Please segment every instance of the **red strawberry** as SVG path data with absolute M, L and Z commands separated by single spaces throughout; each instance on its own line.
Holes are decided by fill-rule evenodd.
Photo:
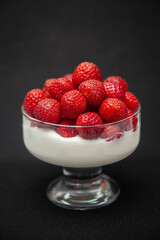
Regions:
M 79 64 L 76 68 L 73 74 L 72 79 L 74 86 L 77 87 L 84 81 L 88 80 L 93 79 L 100 81 L 102 81 L 102 77 L 101 73 L 99 69 L 94 63 L 88 62 L 83 62 Z
M 49 78 L 51 79 L 47 79 L 44 84 L 43 90 L 46 91 L 48 90 L 48 87 L 49 89 L 51 85 L 54 80 L 56 80 L 56 78 Z
M 73 74 L 71 73 L 67 73 L 69 74 L 64 75 L 64 78 L 68 78 L 71 82 L 72 80 L 72 78 Z
M 62 126 L 57 129 L 57 133 L 61 136 L 66 138 L 75 137 L 77 135 L 77 131 L 76 128 L 67 126 L 65 128 L 64 126 L 62 127 Z M 63 125 L 70 125 L 74 126 L 75 125 L 75 121 L 73 120 L 65 119 L 61 121 L 60 124 Z
M 49 96 L 51 97 L 50 92 L 52 88 L 52 82 L 55 82 L 53 81 L 57 79 L 55 78 L 51 79 L 47 79 L 45 82 L 43 89 L 48 95 Z
M 42 121 L 56 124 L 57 123 L 59 122 L 61 113 L 61 109 L 60 104 L 57 100 L 49 98 L 47 98 L 42 100 L 36 105 L 33 113 L 35 118 Z
M 91 107 L 95 108 L 99 106 L 104 99 L 105 97 L 105 92 L 104 88 L 103 83 L 97 80 L 88 80 L 81 83 L 78 88 L 81 93 L 86 97 L 87 101 Z
M 95 127 L 95 125 L 102 125 L 103 123 L 102 119 L 101 118 L 97 113 L 91 112 L 85 112 L 87 113 L 80 114 L 77 119 L 76 124 L 78 126 L 89 126 L 91 127 L 78 128 L 78 132 L 81 137 L 87 139 L 94 139 L 99 137 L 101 133 L 102 128 L 100 127 Z
M 123 125 L 123 129 L 126 131 L 132 130 L 133 128 L 134 132 L 137 128 L 138 119 L 137 116 L 135 116 L 133 111 L 128 108 L 127 109 L 127 118 L 132 116 L 134 117 L 124 120 Z
M 102 103 L 99 108 L 99 113 L 103 120 L 107 122 L 113 122 L 118 121 L 127 117 L 127 108 L 126 104 L 119 99 L 115 98 L 106 98 Z
M 111 76 L 107 77 L 104 81 L 104 83 L 107 82 L 117 83 L 121 85 L 123 88 L 124 92 L 128 91 L 128 85 L 126 81 L 122 78 L 118 76 Z
M 47 91 L 45 91 L 45 92 L 47 96 L 47 98 L 51 98 L 50 93 Z
M 125 95 L 124 101 L 128 108 L 135 112 L 136 111 L 137 111 L 139 106 L 139 102 L 137 98 L 134 94 L 130 92 L 126 92 Z
M 78 116 L 80 114 L 84 112 L 85 112 L 87 106 L 87 102 L 85 98 L 81 92 L 77 90 L 73 90 L 66 93 L 62 96 L 61 101 L 60 100 L 63 116 L 65 116 L 67 118 L 72 119 L 76 119 Z
M 61 98 L 65 93 L 74 89 L 73 83 L 67 78 L 60 78 L 56 79 L 50 79 L 45 82 L 43 90 L 48 91 L 50 95 L 52 98 L 58 100 L 59 102 Z
M 105 93 L 107 98 L 117 98 L 123 100 L 124 98 L 125 93 L 122 86 L 121 85 L 117 83 L 106 82 L 104 83 Z
M 108 125 L 110 126 L 105 126 L 102 131 L 101 136 L 101 138 L 106 139 L 106 141 L 110 141 L 115 139 L 119 139 L 123 134 L 122 130 L 121 129 L 121 128 L 116 125 Z
M 40 89 L 33 89 L 27 93 L 24 100 L 23 107 L 26 113 L 32 117 L 33 117 L 33 112 L 35 107 L 37 103 L 43 99 L 47 98 L 47 94 L 45 93 L 46 92 Z

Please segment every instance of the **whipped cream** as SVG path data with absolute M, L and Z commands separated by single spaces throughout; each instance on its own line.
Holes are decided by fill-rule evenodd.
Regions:
M 140 125 L 139 123 L 136 131 L 126 131 L 120 139 L 116 139 L 108 142 L 103 139 L 99 138 L 90 140 L 83 139 L 78 135 L 74 137 L 70 138 L 65 138 L 57 134 L 55 130 L 44 128 L 32 127 L 30 126 L 31 122 L 27 118 L 23 117 L 23 137 L 25 145 L 29 152 L 37 158 L 43 161 L 53 164 L 66 167 L 82 167 L 80 168 L 89 167 L 96 167 L 105 165 L 113 163 L 123 159 L 130 155 L 137 147 L 139 143 L 140 135 Z

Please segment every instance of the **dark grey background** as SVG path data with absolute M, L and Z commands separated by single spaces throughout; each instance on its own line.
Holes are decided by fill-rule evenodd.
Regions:
M 158 102 L 159 94 L 159 44 L 160 40 L 159 33 L 159 5 L 154 1 L 133 2 L 127 1 L 103 1 L 89 0 L 87 1 L 1 1 L 0 6 L 0 69 L 1 91 L 0 95 L 1 123 L 1 132 L 0 143 L 1 149 L 0 172 L 0 239 L 26 240 L 31 239 L 41 240 L 60 239 L 108 239 L 160 239 L 160 209 L 159 176 L 160 172 L 159 153 L 159 106 Z M 22 141 L 21 122 L 21 107 L 26 92 L 34 88 L 41 88 L 47 78 L 62 76 L 69 72 L 73 72 L 75 67 L 82 61 L 91 61 L 98 65 L 104 78 L 110 75 L 120 75 L 128 81 L 131 91 L 135 93 L 141 102 L 142 106 L 142 133 L 141 142 L 137 150 L 124 161 L 104 167 L 104 172 L 117 179 L 121 186 L 121 196 L 115 203 L 105 208 L 84 212 L 77 212 L 61 209 L 51 204 L 45 197 L 45 189 L 49 182 L 61 174 L 61 168 L 44 163 L 31 156 L 25 148 Z

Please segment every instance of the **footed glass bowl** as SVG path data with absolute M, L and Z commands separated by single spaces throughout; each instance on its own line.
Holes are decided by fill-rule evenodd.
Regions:
M 23 138 L 25 146 L 32 155 L 41 160 L 49 163 L 63 167 L 63 175 L 51 182 L 47 189 L 47 196 L 51 202 L 61 207 L 79 210 L 93 209 L 107 205 L 115 201 L 118 197 L 120 192 L 120 188 L 118 184 L 115 180 L 104 174 L 102 174 L 102 166 L 107 165 L 122 160 L 131 154 L 138 146 L 140 138 L 140 106 L 138 111 L 132 116 L 117 122 L 95 126 L 89 126 L 85 127 L 54 124 L 43 122 L 28 116 L 22 107 L 23 123 Z M 63 127 L 64 129 L 75 133 L 73 137 L 66 138 L 59 135 L 59 127 Z

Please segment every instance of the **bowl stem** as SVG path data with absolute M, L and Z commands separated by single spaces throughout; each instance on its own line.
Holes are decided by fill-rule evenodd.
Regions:
M 79 178 L 92 178 L 97 176 L 101 174 L 102 172 L 102 167 L 86 168 L 75 168 L 63 167 L 63 172 L 64 176 L 68 177 Z
M 119 186 L 115 180 L 106 175 L 101 173 L 102 171 L 102 167 L 90 168 L 69 168 L 63 167 L 63 175 L 53 181 L 49 185 L 47 189 L 47 196 L 50 201 L 55 204 L 61 207 L 70 209 L 79 210 L 84 210 L 102 207 L 108 205 L 113 202 L 118 198 L 120 191 Z

